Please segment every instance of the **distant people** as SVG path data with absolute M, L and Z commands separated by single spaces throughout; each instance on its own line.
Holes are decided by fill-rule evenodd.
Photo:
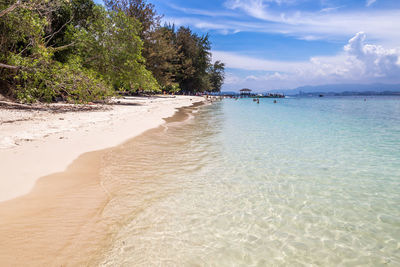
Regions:
M 277 103 L 277 100 L 272 101 L 275 103 Z

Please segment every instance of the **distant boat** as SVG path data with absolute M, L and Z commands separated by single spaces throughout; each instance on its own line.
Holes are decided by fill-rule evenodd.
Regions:
M 319 94 L 319 97 L 324 97 L 324 95 L 323 94 Z

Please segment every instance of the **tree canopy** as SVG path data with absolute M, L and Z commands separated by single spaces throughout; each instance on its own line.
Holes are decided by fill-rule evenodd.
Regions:
M 158 15 L 153 5 L 143 0 L 105 0 L 105 7 L 96 4 L 91 0 L 2 0 L 0 4 L 0 84 L 4 94 L 24 102 L 64 100 L 78 102 L 84 102 L 104 99 L 118 92 L 124 91 L 129 93 L 144 92 L 161 92 L 159 91 L 194 93 L 209 91 L 219 91 L 224 80 L 224 64 L 220 62 L 211 63 L 211 46 L 208 34 L 200 36 L 187 27 L 180 27 L 177 31 L 173 25 L 160 25 L 162 16 Z

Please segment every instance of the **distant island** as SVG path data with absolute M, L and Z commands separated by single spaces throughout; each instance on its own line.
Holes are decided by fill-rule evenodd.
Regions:
M 317 96 L 355 96 L 359 95 L 362 96 L 381 95 L 396 96 L 400 96 L 400 84 L 380 84 L 377 83 L 373 84 L 332 84 L 313 86 L 306 86 L 298 87 L 294 89 L 279 89 L 269 90 L 254 92 L 250 89 L 252 93 L 251 95 L 256 96 L 280 95 L 291 96 L 308 96 L 312 97 Z M 241 89 L 236 91 L 222 91 L 214 94 L 229 96 L 227 95 L 240 95 Z
M 267 93 L 279 93 L 291 96 L 299 95 L 302 96 L 309 96 L 330 95 L 340 96 L 359 95 L 400 95 L 400 84 L 380 84 L 377 83 L 373 84 L 333 84 L 313 86 L 306 86 L 298 87 L 294 89 L 276 90 L 271 90 Z

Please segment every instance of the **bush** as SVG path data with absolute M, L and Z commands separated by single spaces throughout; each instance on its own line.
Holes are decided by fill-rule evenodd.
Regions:
M 81 103 L 103 100 L 112 95 L 113 91 L 107 83 L 93 71 L 82 68 L 78 62 L 74 62 L 62 63 L 42 57 L 41 59 L 33 59 L 14 56 L 14 64 L 22 66 L 17 75 L 13 78 L 16 85 L 15 89 L 10 93 L 21 102 L 30 103 L 37 101 L 46 102 L 51 102 L 60 99 L 70 102 Z
M 167 92 L 167 93 L 174 94 L 178 93 L 181 89 L 180 90 L 179 84 L 173 83 L 174 84 L 170 84 L 164 87 L 163 90 Z

